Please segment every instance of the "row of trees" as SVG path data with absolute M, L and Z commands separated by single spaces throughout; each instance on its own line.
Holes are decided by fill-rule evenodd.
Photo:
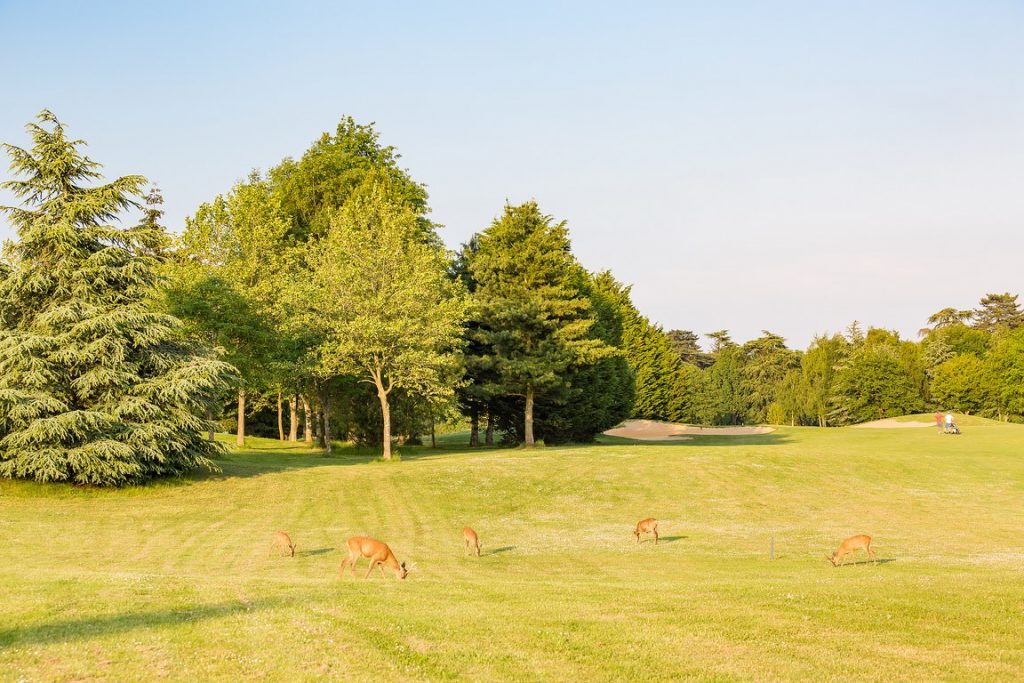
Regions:
M 466 412 L 493 442 L 495 432 L 518 441 L 585 439 L 629 416 L 634 375 L 620 352 L 624 317 L 635 314 L 626 291 L 607 274 L 588 274 L 572 256 L 566 228 L 530 202 L 506 210 L 457 255 L 445 250 L 429 217 L 426 190 L 399 167 L 396 150 L 380 144 L 375 130 L 346 118 L 297 160 L 286 159 L 265 173 L 254 172 L 226 193 L 200 206 L 175 240 L 160 226 L 162 197 L 138 175 L 95 187 L 99 166 L 84 156 L 53 115 L 45 111 L 30 128 L 32 149 L 7 146 L 17 180 L 7 182 L 24 206 L 7 208 L 20 238 L 6 249 L 0 272 L 0 475 L 119 485 L 211 464 L 213 431 L 231 418 L 242 445 L 249 416 L 276 405 L 279 438 L 318 440 L 329 453 L 333 436 L 378 445 L 390 459 L 393 438 L 418 439 L 438 420 Z M 141 222 L 127 229 L 112 225 L 133 208 L 143 209 Z
M 693 332 L 676 330 L 665 333 L 640 317 L 636 325 L 641 343 L 626 343 L 627 358 L 637 369 L 637 400 L 633 413 L 639 417 L 708 424 L 772 423 L 827 426 L 842 425 L 938 408 L 1006 420 L 1024 418 L 1024 315 L 1014 294 L 987 294 L 973 310 L 944 309 L 931 316 L 918 341 L 904 340 L 895 332 L 877 328 L 862 329 L 855 321 L 843 334 L 817 336 L 806 351 L 790 350 L 781 337 L 765 330 L 762 336 L 740 345 L 732 341 L 726 331 L 710 332 L 711 352 L 703 352 Z
M 429 217 L 426 191 L 399 167 L 396 150 L 381 145 L 374 129 L 344 118 L 333 133 L 323 135 L 299 160 L 287 159 L 263 174 L 255 173 L 190 216 L 167 264 L 167 311 L 185 321 L 193 336 L 220 348 L 242 377 L 234 408 L 238 444 L 244 441 L 247 414 L 277 407 L 279 438 L 298 439 L 298 424 L 306 425 L 304 439 L 316 437 L 330 451 L 332 435 L 382 447 L 385 460 L 391 457 L 392 435 L 404 441 L 421 439 L 436 420 L 464 413 L 471 418 L 473 444 L 479 443 L 479 425 L 485 424 L 485 441 L 492 444 L 496 433 L 532 446 L 539 437 L 550 441 L 589 438 L 630 414 L 633 375 L 619 351 L 623 311 L 633 310 L 626 291 L 607 274 L 595 276 L 583 269 L 572 255 L 565 224 L 545 215 L 534 202 L 509 207 L 456 255 L 446 252 Z
M 918 411 L 932 405 L 1010 419 L 1024 414 L 1024 320 L 1014 295 L 989 295 L 972 311 L 945 309 L 932 316 L 920 342 L 903 341 L 892 331 L 851 327 L 846 334 L 819 337 L 804 353 L 787 348 L 782 338 L 769 332 L 741 346 L 724 331 L 710 333 L 711 349 L 705 353 L 692 331 L 664 332 L 634 309 L 628 288 L 606 273 L 589 273 L 573 257 L 565 223 L 544 214 L 534 201 L 508 207 L 455 255 L 444 248 L 431 221 L 425 188 L 400 167 L 395 149 L 381 144 L 374 129 L 345 118 L 298 159 L 285 159 L 265 173 L 256 172 L 198 208 L 175 239 L 162 226 L 161 195 L 138 175 L 95 186 L 100 172 L 52 114 L 45 112 L 29 127 L 32 149 L 6 146 L 16 178 L 4 184 L 24 205 L 4 208 L 19 234 L 0 259 L 0 475 L 116 486 L 213 464 L 213 431 L 231 422 L 242 445 L 249 417 L 276 413 L 277 437 L 318 442 L 329 452 L 335 437 L 379 446 L 390 459 L 393 439 L 420 440 L 439 419 L 468 418 L 471 443 L 585 441 L 629 416 L 714 424 L 753 422 L 832 425 Z M 113 225 L 132 209 L 142 209 L 139 223 L 127 228 Z

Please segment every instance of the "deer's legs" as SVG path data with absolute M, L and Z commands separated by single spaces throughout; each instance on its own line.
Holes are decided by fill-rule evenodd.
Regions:
M 383 568 L 383 563 L 378 563 L 377 566 L 380 571 L 382 578 L 386 578 L 386 575 Z
M 364 577 L 364 578 L 368 578 L 373 569 L 377 563 L 376 561 L 371 559 L 370 564 L 370 565 L 367 572 Z
M 655 543 L 656 546 L 658 544 L 658 540 L 659 538 L 657 529 L 655 528 L 653 531 Z

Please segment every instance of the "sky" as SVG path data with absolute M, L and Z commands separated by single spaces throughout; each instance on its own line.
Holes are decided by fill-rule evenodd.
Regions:
M 433 3 L 257 2 L 92 3 L 0 0 L 0 141 L 28 146 L 24 127 L 42 108 L 53 110 L 110 177 L 138 172 L 158 183 L 164 193 L 167 226 L 179 232 L 186 216 L 248 174 L 300 154 L 344 115 L 375 124 L 383 143 L 395 146 L 412 177 L 428 187 L 433 217 L 451 249 L 489 225 L 506 204 L 536 199 L 545 213 L 568 222 L 574 253 L 588 270 L 608 270 L 631 287 L 635 306 L 664 329 L 727 330 L 740 342 L 770 330 L 802 349 L 818 334 L 844 330 L 854 319 L 914 338 L 930 314 L 944 307 L 972 308 L 986 292 L 1024 292 L 1024 2 L 972 2 L 644 2 Z M 14 238 L 13 229 L 0 217 L 0 238 Z

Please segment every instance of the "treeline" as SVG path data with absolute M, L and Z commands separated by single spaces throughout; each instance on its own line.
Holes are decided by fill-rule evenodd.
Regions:
M 213 464 L 214 432 L 231 424 L 241 445 L 251 417 L 276 413 L 276 435 L 281 439 L 317 441 L 329 452 L 334 438 L 379 446 L 390 459 L 393 442 L 420 442 L 437 422 L 470 417 L 474 443 L 587 440 L 631 414 L 635 374 L 622 351 L 628 321 L 639 318 L 626 289 L 606 273 L 589 273 L 571 253 L 566 225 L 544 214 L 534 202 L 510 206 L 456 254 L 445 249 L 429 216 L 426 189 L 399 166 L 396 150 L 381 144 L 374 128 L 346 118 L 297 159 L 286 158 L 264 173 L 253 172 L 226 193 L 200 205 L 176 238 L 162 226 L 162 196 L 139 175 L 100 184 L 99 165 L 84 156 L 53 114 L 44 111 L 28 128 L 34 145 L 28 149 L 6 145 L 16 179 L 4 183 L 24 204 L 5 208 L 19 235 L 0 261 L 0 475 L 117 485 Z M 133 209 L 142 209 L 142 221 L 128 228 L 113 225 Z
M 252 173 L 229 192 L 199 207 L 168 252 L 163 303 L 169 313 L 184 321 L 192 337 L 216 347 L 242 378 L 235 400 L 219 414 L 232 422 L 240 445 L 247 431 L 247 416 L 255 415 L 263 435 L 316 441 L 330 451 L 332 437 L 380 447 L 389 459 L 394 438 L 403 443 L 420 443 L 438 421 L 469 417 L 473 443 L 589 440 L 631 413 L 634 377 L 621 351 L 624 320 L 637 314 L 625 289 L 607 273 L 590 274 L 572 256 L 566 225 L 544 214 L 534 201 L 509 207 L 457 253 L 446 252 L 430 219 L 425 188 L 399 166 L 397 151 L 380 143 L 375 129 L 347 118 L 297 159 L 286 159 L 264 173 Z
M 546 215 L 534 201 L 507 207 L 455 254 L 445 249 L 430 218 L 427 189 L 400 167 L 396 150 L 381 143 L 374 128 L 345 118 L 297 159 L 287 158 L 265 172 L 252 172 L 228 192 L 200 205 L 176 238 L 162 226 L 162 195 L 141 176 L 126 176 L 101 185 L 99 167 L 45 110 L 29 128 L 31 149 L 5 145 L 16 179 L 3 183 L 23 204 L 5 208 L 19 239 L 5 246 L 0 266 L 0 476 L 108 485 L 124 484 L 213 465 L 214 430 L 232 428 L 240 445 L 253 425 L 263 435 L 318 443 L 329 452 L 334 438 L 377 446 L 390 459 L 394 442 L 420 443 L 438 422 L 469 422 L 471 444 L 586 441 L 629 416 L 711 424 L 758 422 L 834 425 L 939 407 L 1013 420 L 1024 414 L 1024 326 L 1015 295 L 988 295 L 974 311 L 943 310 L 934 315 L 918 343 L 878 328 L 820 337 L 804 352 L 794 351 L 771 332 L 740 346 L 725 331 L 713 332 L 708 353 L 691 331 L 662 332 L 633 307 L 629 289 L 607 273 L 588 273 L 572 254 L 566 223 Z M 114 225 L 136 208 L 143 214 L 132 227 Z
M 710 333 L 711 352 L 702 351 L 697 334 L 683 330 L 663 331 L 641 318 L 626 335 L 626 355 L 637 371 L 637 399 L 633 412 L 636 417 L 716 425 L 755 423 L 836 426 L 935 409 L 948 410 L 1005 420 L 1024 420 L 1024 316 L 1014 294 L 1002 293 L 985 295 L 974 310 L 943 309 L 928 318 L 928 326 L 920 330 L 918 341 L 903 340 L 896 332 L 877 328 L 862 329 L 855 321 L 843 334 L 819 335 L 805 351 L 789 349 L 779 335 L 766 331 L 759 338 L 737 345 L 724 330 Z

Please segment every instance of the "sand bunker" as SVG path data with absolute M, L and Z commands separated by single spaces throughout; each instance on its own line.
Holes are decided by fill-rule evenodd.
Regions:
M 916 421 L 901 421 L 891 418 L 887 418 L 854 425 L 853 426 L 857 428 L 876 428 L 880 429 L 901 428 L 911 428 L 932 427 L 936 426 L 934 422 Z
M 614 436 L 637 440 L 682 440 L 689 439 L 695 436 L 730 436 L 766 434 L 775 430 L 771 427 L 753 426 L 707 427 L 677 424 L 650 420 L 628 420 L 618 427 L 605 431 L 605 435 Z

